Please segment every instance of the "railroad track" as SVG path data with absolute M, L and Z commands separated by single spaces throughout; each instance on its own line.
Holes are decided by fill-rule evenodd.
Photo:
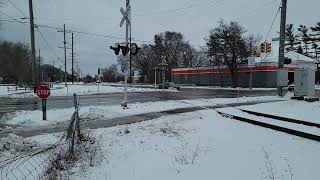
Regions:
M 298 120 L 290 118 L 282 117 L 263 113 L 246 110 L 238 109 L 233 108 L 234 111 L 229 112 L 226 110 L 221 109 L 216 111 L 225 118 L 232 119 L 243 122 L 270 129 L 281 132 L 296 136 L 315 141 L 320 142 L 320 124 L 315 123 L 302 120 Z

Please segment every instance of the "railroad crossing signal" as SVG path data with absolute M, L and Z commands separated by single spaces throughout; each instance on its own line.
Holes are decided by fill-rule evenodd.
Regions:
M 266 42 L 263 42 L 260 46 L 260 52 L 263 53 L 270 53 L 271 51 L 271 43 L 269 43 L 265 41 Z
M 120 51 L 121 51 L 123 56 L 126 56 L 129 52 L 130 50 L 131 55 L 137 55 L 137 54 L 140 49 L 137 45 L 136 43 L 132 43 L 130 49 L 128 45 L 121 45 L 119 44 L 114 47 L 112 46 L 110 46 L 110 50 L 111 49 L 114 51 L 115 55 L 119 55 Z
M 127 11 L 126 11 L 121 7 L 120 11 L 123 16 L 123 19 L 122 17 L 120 24 L 120 26 L 121 28 L 126 20 L 130 26 L 130 24 L 131 22 L 129 18 L 129 14 L 131 9 L 130 10 L 130 5 L 128 8 L 127 6 Z

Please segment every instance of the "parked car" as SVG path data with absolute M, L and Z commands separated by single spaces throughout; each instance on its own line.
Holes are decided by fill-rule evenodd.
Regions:
M 164 82 L 163 84 L 159 84 L 159 88 L 158 86 L 159 89 L 165 88 L 164 89 L 174 88 L 178 90 L 180 90 L 180 86 L 172 82 Z
M 294 84 L 290 84 L 288 87 L 288 91 L 292 91 L 290 92 L 294 91 Z

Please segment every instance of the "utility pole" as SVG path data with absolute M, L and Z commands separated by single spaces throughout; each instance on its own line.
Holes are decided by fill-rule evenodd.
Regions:
M 31 40 L 31 44 L 32 60 L 32 81 L 35 82 L 36 82 L 35 70 L 36 68 L 36 58 L 35 45 L 35 41 L 34 26 L 34 22 L 33 9 L 33 5 L 32 0 L 29 0 L 29 5 L 30 21 L 30 28 Z
M 65 87 L 67 87 L 67 62 L 66 47 L 66 34 L 65 23 L 64 25 L 64 31 L 63 29 L 64 37 L 64 43 L 63 41 L 64 45 L 64 49 L 65 63 L 65 76 L 64 74 L 65 78 Z
M 39 60 L 38 61 L 39 65 L 38 69 L 39 67 L 38 72 L 38 82 L 40 85 L 41 79 L 41 59 L 40 48 L 39 50 Z
M 73 32 L 72 34 L 72 46 L 71 51 L 72 49 L 72 71 L 71 69 L 72 73 L 71 71 L 72 79 L 72 84 L 74 84 L 74 46 L 73 41 L 74 37 L 73 39 Z
M 124 11 L 122 7 L 120 10 L 121 14 L 122 12 L 123 17 L 120 23 L 120 26 L 121 28 L 125 20 L 126 23 L 126 27 L 125 42 L 125 43 L 127 47 L 129 40 L 129 29 L 131 25 L 130 15 L 131 13 L 130 0 L 126 0 L 126 10 Z M 127 67 L 125 73 L 125 83 L 124 87 L 125 93 L 124 102 L 120 104 L 124 107 L 122 108 L 127 108 L 127 92 L 128 74 L 128 67 Z M 130 56 L 131 52 L 130 51 L 130 47 L 128 52 L 129 56 L 129 58 L 127 54 L 125 57 L 125 60 L 126 66 L 129 60 L 130 62 Z M 132 70 L 129 70 L 129 74 L 131 71 Z
M 129 66 L 130 80 L 129 82 L 132 83 L 132 57 L 131 52 L 130 50 L 129 57 Z M 131 51 L 132 36 L 131 29 L 132 31 L 132 26 L 131 11 L 131 6 L 130 8 L 130 12 L 129 16 L 130 22 L 130 38 L 129 47 Z
M 53 82 L 55 82 L 55 73 L 54 68 L 55 68 L 54 64 L 54 60 L 53 59 L 53 63 L 52 72 Z
M 286 20 L 287 2 L 287 0 L 282 0 L 281 13 L 280 31 L 279 51 L 278 71 L 284 67 L 284 59 L 285 41 L 285 36 Z M 278 95 L 281 96 L 282 96 L 282 87 L 278 87 Z

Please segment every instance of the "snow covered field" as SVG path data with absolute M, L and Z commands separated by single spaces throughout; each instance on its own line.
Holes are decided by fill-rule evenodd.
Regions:
M 52 89 L 51 92 L 51 96 L 69 96 L 74 94 L 75 93 L 79 95 L 88 95 L 92 94 L 109 93 L 121 93 L 125 92 L 123 87 L 119 87 L 111 86 L 107 84 L 103 84 L 99 85 L 95 84 L 80 84 L 68 85 L 67 89 L 64 84 L 55 84 Z M 28 91 L 23 90 L 13 91 L 8 92 L 7 86 L 0 86 L 0 96 L 4 97 L 17 98 L 33 97 L 37 97 L 33 92 L 32 90 L 26 90 Z M 128 92 L 142 92 L 159 91 L 163 91 L 160 89 L 146 88 L 142 88 L 128 87 Z M 174 90 L 165 90 L 168 91 L 176 91 Z M 10 86 L 13 87 L 15 86 Z
M 151 121 L 109 128 L 91 130 L 91 136 L 95 137 L 99 146 L 93 166 L 86 161 L 78 161 L 69 172 L 69 179 L 104 179 L 111 180 L 130 179 L 134 180 L 147 179 L 159 180 L 168 179 L 183 180 L 206 179 L 224 179 L 228 180 L 241 179 L 251 180 L 264 179 L 279 179 L 283 180 L 300 179 L 317 179 L 320 175 L 319 169 L 320 161 L 320 144 L 318 143 L 286 134 L 221 117 L 215 110 L 204 110 L 195 112 L 164 117 Z M 33 142 L 44 143 L 53 143 L 58 140 L 58 136 L 51 134 L 27 138 Z
M 291 123 L 289 122 L 276 120 L 274 119 L 263 117 L 252 115 L 248 113 L 246 113 L 240 110 L 241 107 L 235 108 L 230 108 L 232 107 L 228 108 L 217 109 L 217 111 L 231 115 L 241 117 L 243 117 L 260 122 L 261 122 L 274 125 L 291 129 L 299 131 L 304 132 L 310 133 L 315 135 L 320 136 L 320 128 L 315 127 L 311 126 L 306 126 L 302 124 Z M 318 124 L 320 124 L 319 121 Z M 287 116 L 282 116 L 285 117 Z
M 251 106 L 242 106 L 237 108 L 242 109 L 258 112 L 274 115 L 279 116 L 285 117 L 312 122 L 320 124 L 320 102 L 314 102 L 310 103 L 305 101 L 289 100 L 291 101 L 286 101 L 269 103 L 259 104 Z
M 174 100 L 154 102 L 140 103 L 129 104 L 129 109 L 124 110 L 120 105 L 108 106 L 85 106 L 80 108 L 80 117 L 87 120 L 94 119 L 100 119 L 107 120 L 113 118 L 147 113 L 152 112 L 158 112 L 162 111 L 176 109 L 178 108 L 212 106 L 221 104 L 240 103 L 255 101 L 278 100 L 286 100 L 286 99 L 273 96 L 266 96 L 262 97 L 253 97 L 231 98 L 219 98 L 207 99 L 185 100 Z M 53 125 L 58 123 L 70 121 L 70 117 L 74 111 L 74 108 L 70 108 L 66 109 L 62 109 L 48 110 L 47 115 L 48 120 L 43 122 L 42 117 L 42 110 L 32 111 L 16 111 L 16 112 L 4 115 L 0 120 L 0 122 L 11 125 L 17 125 L 22 126 L 35 127 Z M 81 104 L 81 98 L 80 100 L 80 106 Z
M 250 91 L 250 88 L 236 88 L 228 87 L 212 86 L 182 86 L 182 88 L 200 89 L 210 89 L 225 90 L 234 90 L 239 91 L 237 90 L 244 91 Z M 264 91 L 273 90 L 277 90 L 277 88 L 252 88 L 252 90 L 259 91 L 259 90 Z

